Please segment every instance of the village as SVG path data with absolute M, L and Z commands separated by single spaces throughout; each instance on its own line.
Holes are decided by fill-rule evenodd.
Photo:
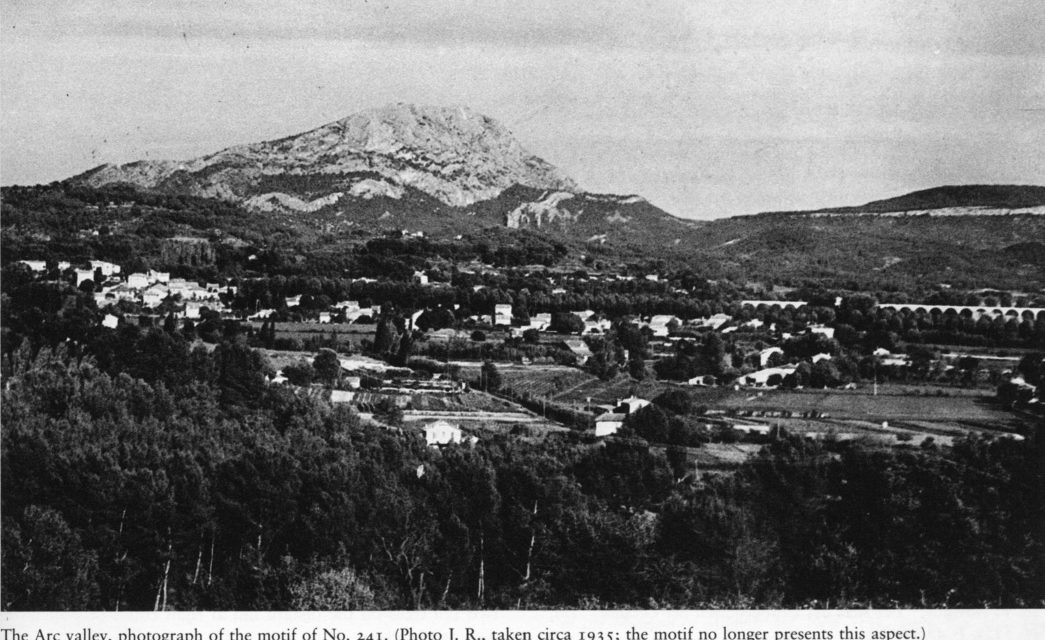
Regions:
M 496 290 L 501 271 L 487 264 L 453 265 L 458 282 L 447 282 L 446 269 L 414 272 L 407 288 L 467 303 L 408 306 L 395 299 L 336 299 L 302 293 L 284 297 L 268 308 L 245 301 L 240 291 L 258 284 L 254 281 L 196 282 L 154 270 L 124 273 L 119 264 L 97 260 L 79 265 L 21 261 L 38 278 L 58 277 L 92 293 L 104 328 L 166 325 L 193 332 L 208 347 L 206 326 L 244 335 L 271 362 L 270 384 L 285 385 L 351 408 L 363 419 L 388 428 L 418 432 L 431 447 L 464 445 L 498 432 L 535 440 L 557 435 L 592 444 L 607 438 L 644 438 L 656 447 L 682 446 L 697 470 L 706 471 L 735 466 L 783 430 L 813 438 L 862 439 L 890 446 L 943 444 L 970 432 L 1022 439 L 1022 417 L 993 402 L 1000 385 L 1020 412 L 1039 409 L 1039 390 L 1025 382 L 1018 369 L 1028 351 L 907 344 L 896 338 L 904 326 L 958 321 L 972 327 L 1008 325 L 1017 332 L 1045 321 L 1045 308 L 1002 306 L 985 291 L 978 305 L 863 304 L 863 313 L 896 330 L 874 342 L 876 328 L 858 332 L 849 317 L 857 300 L 839 296 L 814 302 L 795 298 L 793 290 L 746 284 L 746 291 L 763 295 L 685 307 L 698 313 L 616 313 L 607 309 L 563 308 L 574 292 L 593 285 L 657 291 L 678 300 L 701 295 L 671 274 L 529 270 L 525 277 L 545 279 L 543 297 Z M 318 358 L 323 350 L 337 354 L 337 373 L 319 375 Z M 389 282 L 364 276 L 350 283 L 374 292 Z M 1034 296 L 1005 296 L 1008 303 L 1035 301 Z

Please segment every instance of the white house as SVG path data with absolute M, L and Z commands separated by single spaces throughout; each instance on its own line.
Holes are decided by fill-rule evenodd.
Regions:
M 778 382 L 770 386 L 770 380 L 779 375 L 780 381 L 793 373 L 798 366 L 793 364 L 763 369 L 744 376 L 739 379 L 738 383 L 743 386 L 750 386 L 761 387 L 778 386 Z
M 201 314 L 201 310 L 207 306 L 206 303 L 195 301 L 189 301 L 185 303 L 184 312 L 184 318 L 193 318 L 191 319 L 199 318 Z
M 113 329 L 117 328 L 119 321 L 118 317 L 114 315 L 110 314 L 106 314 L 102 321 L 102 326 Z
M 441 446 L 451 444 L 459 444 L 462 440 L 462 431 L 459 426 L 451 424 L 443 420 L 438 420 L 425 426 L 424 431 L 426 441 L 429 446 Z
M 625 415 L 618 413 L 604 413 L 596 417 L 595 422 L 595 437 L 603 437 L 615 434 L 623 425 Z
M 421 271 L 415 271 L 413 275 L 413 280 L 415 284 L 421 285 L 425 285 L 429 284 L 429 278 L 427 274 Z
M 331 314 L 328 312 L 319 312 L 318 322 L 322 324 L 327 324 L 331 322 Z
M 703 375 L 701 376 L 697 376 L 688 380 L 687 384 L 691 386 L 696 386 L 711 387 L 715 386 L 717 381 L 715 377 L 711 375 Z
M 680 319 L 675 316 L 669 315 L 653 315 L 648 325 L 654 336 L 661 337 L 667 337 L 670 332 L 669 325 L 673 322 L 677 325 L 681 324 Z
M 538 313 L 530 317 L 530 323 L 529 328 L 535 329 L 539 331 L 546 330 L 551 323 L 551 313 Z
M 142 294 L 142 301 L 144 305 L 151 307 L 157 306 L 167 298 L 170 293 L 169 289 L 164 284 L 158 283 L 147 288 Z
M 116 300 L 125 300 L 132 301 L 137 299 L 139 292 L 125 283 L 122 283 L 107 289 L 103 289 L 103 294 Z
M 807 328 L 809 332 L 815 334 L 822 335 L 830 339 L 834 338 L 835 330 L 834 328 L 821 325 L 811 325 Z
M 635 396 L 630 396 L 630 397 L 623 399 L 618 402 L 618 411 L 622 408 L 627 407 L 626 413 L 631 414 L 651 404 L 649 400 L 642 399 Z
M 92 270 L 101 270 L 101 272 L 104 276 L 109 277 L 120 273 L 121 269 L 120 265 L 105 261 L 97 260 L 91 260 L 90 263 Z
M 562 342 L 576 357 L 579 365 L 585 364 L 589 358 L 593 357 L 593 354 L 588 346 L 583 340 L 577 339 L 567 339 Z
M 881 364 L 884 366 L 906 366 L 910 364 L 910 357 L 905 354 L 896 354 L 881 358 Z
M 812 363 L 816 363 L 822 360 L 831 360 L 832 358 L 831 354 L 827 353 L 819 353 L 812 356 Z
M 774 354 L 779 354 L 783 357 L 783 350 L 779 347 L 774 347 L 765 348 L 759 352 L 759 361 L 761 367 L 766 367 L 769 361 Z
M 301 295 L 290 297 L 285 297 L 285 306 L 289 308 L 290 307 L 295 307 L 300 305 Z
M 94 281 L 94 271 L 91 269 L 75 269 L 76 281 L 76 285 L 78 286 L 82 283 L 88 280 Z
M 151 270 L 149 270 L 147 274 L 150 282 L 157 282 L 168 283 L 170 279 L 170 272 L 162 272 Z
M 150 282 L 149 276 L 144 273 L 133 273 L 127 276 L 126 285 L 133 289 L 143 289 L 149 286 Z
M 349 403 L 353 401 L 355 397 L 355 393 L 353 391 L 339 390 L 336 389 L 331 391 L 330 401 L 334 404 Z
M 19 262 L 27 266 L 31 271 L 36 272 L 42 272 L 46 271 L 46 262 L 41 260 L 20 260 Z
M 511 325 L 513 315 L 512 306 L 511 304 L 495 304 L 494 320 L 493 325 Z
M 726 314 L 718 313 L 720 314 L 715 314 L 706 319 L 702 319 L 694 323 L 695 327 L 705 328 L 709 328 L 713 330 L 717 330 L 732 319 L 732 317 Z

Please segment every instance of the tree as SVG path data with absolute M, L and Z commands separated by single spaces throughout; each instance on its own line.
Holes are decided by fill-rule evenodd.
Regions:
M 502 383 L 502 379 L 500 374 L 495 365 L 492 361 L 487 360 L 483 364 L 480 370 L 480 386 L 484 391 L 495 392 L 499 390 Z
M 701 348 L 701 355 L 704 362 L 704 369 L 706 373 L 716 376 L 720 376 L 725 370 L 725 346 L 720 336 L 716 333 L 711 333 Z
M 311 384 L 316 374 L 316 369 L 306 361 L 301 363 L 288 365 L 284 366 L 282 370 L 287 379 L 291 384 L 299 386 L 307 386 Z
M 641 357 L 636 355 L 631 358 L 628 363 L 628 370 L 631 377 L 636 380 L 643 380 L 646 376 L 646 366 L 645 362 Z
M 10 527 L 5 513 L 3 552 L 3 610 L 82 610 L 96 607 L 97 590 L 96 575 L 98 569 L 96 553 L 83 549 L 80 535 L 70 527 L 60 513 L 48 507 L 28 506 L 21 515 L 21 524 Z
M 376 353 L 380 355 L 386 355 L 392 352 L 398 342 L 399 335 L 391 318 L 387 317 L 382 317 L 377 323 L 373 348 Z
M 341 369 L 340 360 L 337 354 L 333 349 L 325 348 L 319 351 L 313 362 L 313 366 L 316 376 L 320 379 L 331 385 L 335 383 L 341 377 Z
M 404 414 L 403 410 L 396 403 L 391 397 L 385 397 L 377 403 L 374 409 L 373 416 L 379 421 L 394 427 L 398 427 L 402 425 Z
M 301 579 L 290 587 L 291 608 L 295 610 L 312 611 L 370 610 L 378 608 L 378 601 L 372 588 L 351 568 L 325 570 Z
M 551 322 L 549 326 L 550 330 L 562 334 L 571 334 L 580 333 L 584 328 L 584 323 L 582 319 L 575 314 L 567 312 L 557 312 L 552 314 Z
M 652 399 L 653 403 L 675 414 L 682 415 L 688 415 L 693 409 L 693 400 L 690 394 L 680 389 L 670 389 Z

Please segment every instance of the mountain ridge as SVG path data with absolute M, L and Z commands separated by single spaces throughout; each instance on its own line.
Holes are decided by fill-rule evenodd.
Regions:
M 530 153 L 498 121 L 464 107 L 428 107 L 400 103 L 360 112 L 302 133 L 263 142 L 239 145 L 186 161 L 142 161 L 120 165 L 102 165 L 69 180 L 93 187 L 119 183 L 167 193 L 217 198 L 236 202 L 256 212 L 320 216 L 329 228 L 368 227 L 458 231 L 462 221 L 452 221 L 453 216 L 485 225 L 540 230 L 549 234 L 594 242 L 629 241 L 635 234 L 656 236 L 658 245 L 682 242 L 694 224 L 666 213 L 639 196 L 587 193 L 555 166 Z
M 267 141 L 238 145 L 185 161 L 138 161 L 120 165 L 103 164 L 73 178 L 94 187 L 123 181 L 144 188 L 187 192 L 193 195 L 245 201 L 259 194 L 253 188 L 264 176 L 303 175 L 351 176 L 362 171 L 377 175 L 393 187 L 414 187 L 451 206 L 464 206 L 493 197 L 513 184 L 569 191 L 580 190 L 576 183 L 551 164 L 527 151 L 501 123 L 465 107 L 433 107 L 398 103 L 356 113 L 305 132 Z M 376 187 L 394 194 L 396 189 Z M 342 185 L 350 189 L 354 184 L 349 181 Z M 296 196 L 315 194 L 289 193 Z

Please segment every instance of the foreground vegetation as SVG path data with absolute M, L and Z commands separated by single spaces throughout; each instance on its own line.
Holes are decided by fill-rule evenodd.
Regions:
M 695 481 L 675 458 L 653 453 L 641 439 L 586 447 L 567 438 L 535 446 L 496 437 L 469 448 L 428 449 L 417 434 L 364 427 L 352 413 L 262 382 L 263 363 L 244 346 L 225 342 L 208 355 L 158 330 L 122 339 L 164 343 L 173 357 L 142 379 L 61 348 L 33 353 L 27 345 L 12 356 L 3 401 L 3 605 L 5 609 L 190 609 L 562 607 L 845 606 L 1041 606 L 1045 600 L 1042 434 L 1027 442 L 962 439 L 952 449 L 879 449 L 851 443 L 813 443 L 784 435 L 732 475 Z

